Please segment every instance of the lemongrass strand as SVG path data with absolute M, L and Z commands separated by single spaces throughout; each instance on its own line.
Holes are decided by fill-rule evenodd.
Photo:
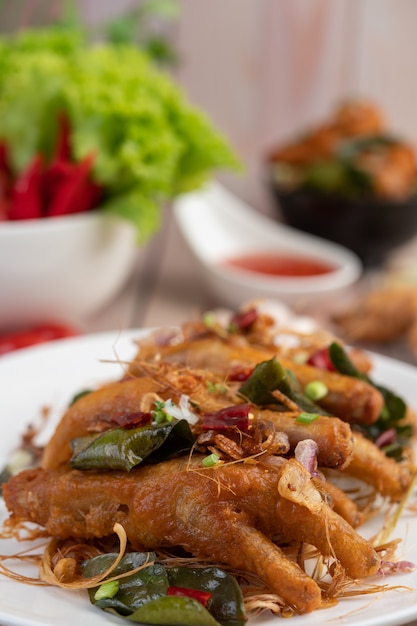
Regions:
M 63 582 L 59 580 L 55 574 L 51 565 L 52 555 L 55 554 L 57 547 L 57 540 L 52 540 L 48 546 L 42 559 L 40 567 L 40 579 L 46 583 L 51 585 L 69 589 L 89 589 L 97 586 L 105 579 L 109 582 L 130 576 L 147 567 L 153 564 L 153 561 L 148 560 L 142 565 L 123 574 L 112 577 L 110 575 L 119 564 L 125 554 L 127 542 L 127 535 L 125 530 L 121 524 L 115 523 L 113 530 L 118 536 L 120 544 L 118 556 L 112 564 L 103 572 L 97 575 L 87 579 L 79 579 L 69 582 Z

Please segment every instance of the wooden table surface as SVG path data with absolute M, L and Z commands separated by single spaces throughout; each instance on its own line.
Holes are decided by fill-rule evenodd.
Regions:
M 114 299 L 101 311 L 83 322 L 83 327 L 86 332 L 94 332 L 118 329 L 124 329 L 177 324 L 218 303 L 206 291 L 194 258 L 184 242 L 171 212 L 167 209 L 162 229 L 146 247 L 138 251 L 137 260 L 133 271 L 128 281 Z

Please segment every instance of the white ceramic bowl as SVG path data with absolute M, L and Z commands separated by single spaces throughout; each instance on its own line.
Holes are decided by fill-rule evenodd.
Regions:
M 106 305 L 126 281 L 132 269 L 137 251 L 134 228 L 129 222 L 97 211 L 54 218 L 0 222 L 0 330 L 25 325 L 53 321 L 79 323 Z
M 200 265 L 209 288 L 217 299 L 217 304 L 237 307 L 254 298 L 276 299 L 295 308 L 304 308 L 312 304 L 323 304 L 339 295 L 357 281 L 362 271 L 362 264 L 356 255 L 342 246 L 286 226 L 254 210 L 224 188 L 215 182 L 204 190 L 183 195 L 174 202 L 174 211 L 177 222 L 185 240 Z M 226 266 L 223 264 L 228 258 L 258 253 L 277 253 L 311 259 L 331 265 L 335 270 L 324 274 L 312 276 L 273 276 Z

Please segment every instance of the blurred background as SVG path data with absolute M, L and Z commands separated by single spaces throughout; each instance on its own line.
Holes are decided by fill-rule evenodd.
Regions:
M 52 0 L 4 0 L 0 4 L 0 32 L 9 33 L 25 28 L 46 24 L 61 18 L 80 20 L 97 40 L 104 38 L 114 42 L 134 42 L 149 52 L 159 66 L 181 86 L 190 102 L 203 110 L 227 139 L 245 166 L 243 172 L 220 172 L 217 179 L 230 191 L 257 211 L 276 218 L 276 204 L 271 193 L 266 165 L 267 157 L 276 146 L 292 140 L 309 127 L 322 123 L 343 99 L 365 99 L 375 105 L 396 137 L 403 138 L 415 150 L 417 143 L 415 61 L 417 54 L 417 42 L 414 31 L 417 20 L 417 3 L 413 0 L 239 0 L 81 0 L 73 2 Z M 167 212 L 160 231 L 141 254 L 129 288 L 120 292 L 117 301 L 82 323 L 86 331 L 183 321 L 184 316 L 212 305 L 222 304 L 202 289 L 194 265 L 175 224 Z M 408 321 L 417 319 L 417 273 L 414 268 L 413 290 Z M 405 248 L 414 263 L 417 241 L 413 235 Z M 366 291 L 373 283 L 373 274 L 361 283 Z M 368 237 L 373 238 L 372 225 Z
M 323 119 L 338 101 L 347 97 L 362 97 L 377 102 L 394 131 L 417 143 L 417 128 L 415 110 L 414 62 L 417 54 L 417 44 L 412 30 L 417 17 L 417 4 L 411 0 L 256 0 L 230 0 L 226 3 L 219 0 L 184 0 L 180 3 L 180 14 L 176 36 L 181 60 L 178 77 L 185 86 L 191 99 L 205 108 L 229 137 L 248 167 L 248 177 L 233 182 L 236 191 L 251 203 L 258 204 L 266 203 L 263 161 L 266 153 L 276 144 L 287 140 L 300 130 Z
M 168 2 L 147 3 L 154 6 L 143 25 L 148 34 L 157 35 L 177 55 L 169 69 L 184 87 L 191 101 L 203 108 L 228 138 L 246 164 L 245 176 L 227 175 L 226 180 L 229 187 L 250 203 L 268 209 L 271 200 L 266 188 L 263 166 L 266 153 L 275 145 L 290 138 L 301 129 L 324 119 L 337 102 L 347 97 L 362 97 L 376 102 L 394 131 L 417 144 L 417 126 L 415 116 L 416 87 L 414 77 L 417 43 L 413 29 L 417 19 L 417 3 L 411 0 L 279 0 L 172 0 Z M 70 3 L 54 0 L 4 0 L 0 6 L 0 28 L 6 31 L 55 19 Z M 128 13 L 144 3 L 139 0 L 78 0 L 74 4 L 85 23 L 95 25 Z

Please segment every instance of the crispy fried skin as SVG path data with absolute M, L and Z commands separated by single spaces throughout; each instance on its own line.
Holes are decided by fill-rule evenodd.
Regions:
M 349 464 L 345 471 L 350 475 L 361 480 L 365 480 L 366 475 L 366 482 L 374 487 L 378 492 L 394 501 L 399 501 L 404 495 L 411 484 L 416 468 L 412 463 L 407 462 L 399 463 L 385 455 L 384 452 L 367 439 L 357 432 L 353 433 L 354 443 L 353 453 Z
M 156 393 L 162 399 L 171 399 L 177 403 L 182 393 L 190 393 L 194 404 L 199 406 L 202 413 L 219 410 L 225 407 L 243 402 L 242 398 L 231 391 L 225 393 L 226 386 L 222 385 L 220 394 L 208 391 L 207 380 L 217 379 L 210 372 L 179 368 L 163 362 L 153 369 L 153 379 L 145 363 L 141 369 L 146 375 L 141 378 L 130 379 L 104 387 L 81 398 L 67 410 L 45 448 L 42 460 L 42 466 L 49 469 L 56 468 L 71 458 L 70 440 L 74 438 L 86 435 L 98 420 L 105 424 L 112 415 L 123 413 L 131 413 L 143 408 L 143 403 L 149 394 Z M 285 432 L 288 436 L 292 451 L 299 441 L 307 438 L 312 439 L 319 445 L 318 461 L 321 466 L 341 469 L 347 465 L 352 454 L 353 446 L 350 426 L 337 418 L 320 417 L 311 424 L 304 424 L 296 421 L 297 414 L 263 410 L 253 407 L 253 413 L 257 419 L 272 422 L 277 430 Z M 114 427 L 109 421 L 107 428 Z
M 302 387 L 315 380 L 321 379 L 328 387 L 328 394 L 320 401 L 320 405 L 329 413 L 349 422 L 356 423 L 370 424 L 377 420 L 383 405 L 382 395 L 371 385 L 364 381 L 333 372 L 318 369 L 309 365 L 301 364 L 281 357 L 277 351 L 263 347 L 257 347 L 247 344 L 241 336 L 236 344 L 231 340 L 211 336 L 200 339 L 163 347 L 159 346 L 145 345 L 140 348 L 138 358 L 145 360 L 157 357 L 167 361 L 176 362 L 190 367 L 205 368 L 226 376 L 232 372 L 238 366 L 243 368 L 252 367 L 258 363 L 269 359 L 276 355 L 282 366 L 292 371 Z M 130 371 L 136 371 L 133 364 Z
M 328 393 L 319 402 L 320 406 L 327 412 L 351 423 L 370 424 L 377 420 L 383 407 L 383 398 L 379 391 L 365 381 L 337 373 L 319 369 L 303 364 L 292 365 L 291 362 L 282 362 L 283 366 L 293 371 L 302 387 L 315 380 L 320 380 L 325 383 Z
M 294 450 L 297 444 L 304 439 L 311 439 L 318 444 L 318 464 L 322 467 L 328 467 L 342 469 L 349 465 L 353 451 L 353 441 L 351 428 L 348 424 L 335 417 L 320 416 L 309 424 L 296 421 L 297 413 L 290 413 L 258 409 L 254 407 L 253 412 L 255 416 L 272 422 L 277 429 L 287 433 L 291 449 Z
M 354 529 L 358 527 L 364 522 L 364 514 L 359 509 L 357 505 L 344 491 L 328 480 L 323 481 L 315 477 L 314 483 L 317 488 L 323 495 L 333 510 L 346 520 Z
M 142 377 L 128 379 L 105 386 L 83 397 L 68 409 L 45 448 L 42 460 L 42 467 L 49 469 L 57 468 L 70 459 L 72 453 L 70 444 L 71 439 L 88 434 L 93 424 L 98 420 L 104 423 L 114 415 L 139 411 L 149 395 L 156 394 L 163 399 L 170 398 L 177 403 L 182 393 L 190 393 L 194 403 L 199 406 L 202 413 L 217 410 L 243 400 L 230 391 L 217 394 L 208 391 L 207 382 L 216 376 L 207 371 L 183 368 L 167 363 L 161 363 L 148 369 L 146 364 L 140 365 Z M 318 462 L 321 467 L 345 470 L 349 474 L 363 480 L 374 487 L 383 495 L 395 500 L 400 499 L 410 483 L 412 474 L 410 467 L 396 463 L 387 457 L 371 442 L 357 434 L 353 435 L 349 424 L 335 417 L 320 416 L 308 425 L 296 421 L 297 413 L 260 409 L 254 406 L 253 411 L 255 418 L 273 423 L 276 429 L 287 433 L 291 450 L 295 449 L 298 442 L 305 439 L 313 439 L 318 445 Z M 113 426 L 110 421 L 106 428 Z
M 156 396 L 162 400 L 172 399 L 176 403 L 182 394 L 192 394 L 197 403 L 202 402 L 206 411 L 216 411 L 227 404 L 227 395 L 222 395 L 220 400 L 207 391 L 207 380 L 215 378 L 214 374 L 175 368 L 169 364 L 161 364 L 157 367 L 147 367 L 145 363 L 140 376 L 126 379 L 106 385 L 82 397 L 68 409 L 61 419 L 52 437 L 45 447 L 41 465 L 46 468 L 55 468 L 68 461 L 72 454 L 70 446 L 71 439 L 85 435 L 97 424 L 102 424 L 102 430 L 115 426 L 110 419 L 115 416 L 132 413 L 142 410 L 149 411 Z M 235 397 L 233 401 L 228 401 L 229 405 L 237 401 Z
M 82 397 L 68 409 L 59 423 L 52 438 L 45 447 L 42 460 L 42 465 L 47 468 L 52 467 L 57 467 L 68 460 L 72 454 L 70 446 L 71 439 L 85 435 L 88 431 L 88 427 L 92 420 L 102 419 L 104 421 L 118 414 L 138 411 L 143 397 L 147 393 L 155 392 L 160 393 L 164 390 L 164 384 L 153 379 L 143 378 L 132 380 L 126 380 L 107 385 Z
M 358 535 L 349 524 L 327 506 L 314 485 L 308 472 L 294 459 L 288 461 L 275 457 L 268 465 L 228 464 L 214 468 L 202 468 L 200 456 L 191 459 L 182 458 L 151 466 L 144 466 L 129 472 L 80 472 L 63 468 L 53 471 L 38 469 L 24 471 L 10 480 L 4 487 L 4 497 L 13 522 L 29 520 L 45 527 L 53 538 L 81 538 L 102 537 L 111 534 L 115 521 L 123 525 L 134 548 L 151 549 L 166 546 L 181 546 L 196 556 L 205 558 L 256 574 L 275 592 L 300 613 L 312 611 L 320 606 L 321 596 L 318 585 L 294 563 L 285 557 L 271 538 L 281 536 L 287 540 L 312 543 L 326 556 L 335 555 L 350 577 L 363 578 L 373 574 L 378 566 L 378 558 L 370 543 Z

